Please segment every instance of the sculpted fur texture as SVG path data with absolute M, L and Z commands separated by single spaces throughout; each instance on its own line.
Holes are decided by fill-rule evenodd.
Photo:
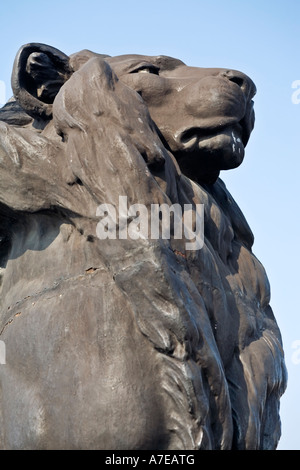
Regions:
M 49 46 L 34 43 L 23 46 L 16 56 L 12 77 L 14 96 L 0 111 L 0 260 L 1 264 L 0 339 L 6 344 L 6 364 L 0 366 L 0 446 L 4 449 L 167 449 L 178 450 L 218 449 L 275 449 L 280 436 L 279 402 L 286 385 L 286 373 L 280 332 L 270 305 L 270 288 L 264 268 L 252 252 L 253 235 L 242 213 L 219 176 L 220 171 L 237 167 L 243 161 L 245 148 L 254 125 L 253 98 L 256 89 L 250 78 L 238 71 L 189 67 L 179 60 L 163 56 L 152 57 L 135 55 L 112 57 L 85 51 L 68 56 Z M 197 204 L 204 204 L 204 244 L 201 249 L 186 250 L 186 238 L 99 239 L 96 235 L 97 206 L 108 203 L 118 208 L 119 196 L 127 196 L 128 205 L 142 204 L 150 210 L 151 204 L 189 204 L 194 217 Z

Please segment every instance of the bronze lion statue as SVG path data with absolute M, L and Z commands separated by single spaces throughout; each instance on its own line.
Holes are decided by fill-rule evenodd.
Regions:
M 0 448 L 5 449 L 105 449 L 128 450 L 275 449 L 280 437 L 279 403 L 286 386 L 286 372 L 280 332 L 270 306 L 270 288 L 264 268 L 252 252 L 253 235 L 244 216 L 219 176 L 220 171 L 237 167 L 243 162 L 245 148 L 254 125 L 253 99 L 256 85 L 245 74 L 233 70 L 190 67 L 179 60 L 164 56 L 129 55 L 114 57 L 85 50 L 69 56 L 47 45 L 32 43 L 21 47 L 16 57 L 12 74 L 13 97 L 0 111 L 0 266 L 1 312 L 0 339 L 6 346 L 6 362 L 0 366 Z M 141 236 L 137 226 L 135 237 L 98 237 L 99 207 L 116 207 L 118 227 L 129 228 L 133 216 L 119 208 L 120 196 L 126 198 L 127 204 L 150 209 L 154 204 L 190 208 L 191 224 L 197 224 L 197 207 L 203 207 L 204 221 L 203 244 L 188 249 L 186 232 L 181 238 L 174 235 L 175 218 L 170 218 L 170 237 Z

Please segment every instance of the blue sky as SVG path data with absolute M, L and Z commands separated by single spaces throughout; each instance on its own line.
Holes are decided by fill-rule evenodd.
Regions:
M 0 56 L 0 102 L 5 90 L 6 99 L 10 98 L 10 75 L 15 54 L 21 45 L 30 42 L 39 42 L 51 45 L 68 54 L 84 49 L 90 49 L 96 52 L 117 55 L 128 53 L 161 54 L 177 57 L 189 65 L 231 68 L 243 71 L 253 79 L 258 89 L 255 99 L 256 125 L 247 148 L 243 165 L 239 169 L 221 174 L 231 193 L 242 209 L 255 235 L 254 252 L 265 266 L 271 285 L 271 303 L 283 336 L 289 379 L 288 388 L 281 402 L 282 434 L 279 449 L 300 449 L 300 407 L 298 403 L 300 379 L 300 326 L 298 292 L 300 259 L 298 246 L 300 229 L 299 216 L 300 104 L 292 103 L 293 82 L 300 79 L 300 36 L 299 32 L 300 0 L 228 0 L 224 1 L 218 0 L 151 0 L 73 1 L 65 0 L 48 2 L 15 0 L 1 3 Z

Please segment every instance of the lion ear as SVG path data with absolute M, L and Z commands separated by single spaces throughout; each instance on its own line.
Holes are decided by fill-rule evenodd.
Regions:
M 36 43 L 31 43 L 23 46 L 19 49 L 14 62 L 11 83 L 14 96 L 17 101 L 27 114 L 36 119 L 50 120 L 52 116 L 52 104 L 54 99 L 61 87 L 68 79 L 72 73 L 72 69 L 69 62 L 69 57 L 57 49 L 47 45 Z

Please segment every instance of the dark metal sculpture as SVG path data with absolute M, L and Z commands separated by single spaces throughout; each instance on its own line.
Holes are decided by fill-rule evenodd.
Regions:
M 82 51 L 69 57 L 52 47 L 40 44 L 29 44 L 22 47 L 16 57 L 12 77 L 14 96 L 0 111 L 0 214 L 1 310 L 0 339 L 6 346 L 6 363 L 0 366 L 0 441 L 2 449 L 275 449 L 280 435 L 279 400 L 286 386 L 286 374 L 280 333 L 270 305 L 270 290 L 264 268 L 252 252 L 253 235 L 243 215 L 219 176 L 221 170 L 234 168 L 242 162 L 246 145 L 254 124 L 253 101 L 255 86 L 246 75 L 232 70 L 188 67 L 179 60 L 163 56 L 152 57 L 135 55 L 113 57 Z M 128 227 L 132 220 L 129 212 L 121 213 L 120 196 L 125 197 L 128 205 L 140 204 L 149 209 L 155 204 L 182 207 L 188 203 L 194 218 L 198 204 L 204 204 L 204 245 L 187 250 L 187 237 L 176 238 L 172 229 L 170 238 L 133 237 L 99 238 L 96 229 L 99 219 L 99 206 L 105 204 L 116 207 L 119 227 Z

